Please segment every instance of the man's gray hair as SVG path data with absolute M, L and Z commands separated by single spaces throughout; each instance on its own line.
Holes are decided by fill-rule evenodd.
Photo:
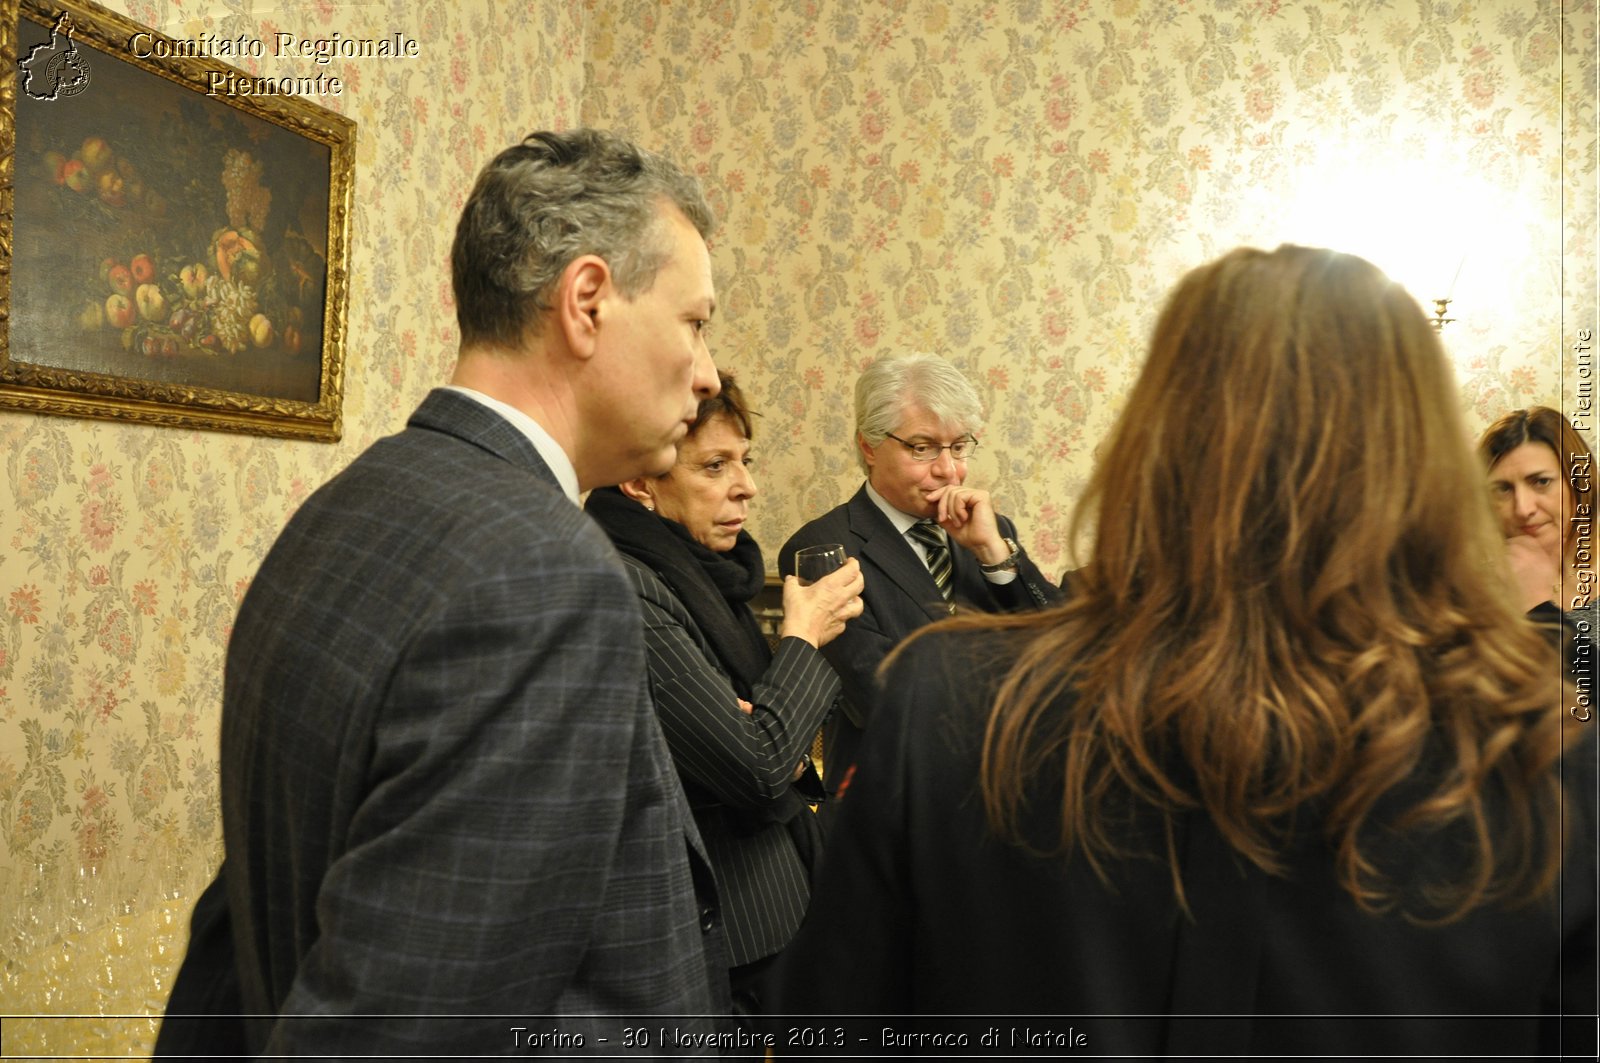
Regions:
M 459 219 L 451 256 L 453 288 L 463 347 L 482 343 L 517 348 L 542 312 L 550 309 L 553 290 L 564 269 L 578 257 L 593 253 L 606 261 L 619 291 L 628 299 L 648 290 L 670 254 L 670 244 L 657 222 L 660 204 L 676 206 L 704 237 L 709 237 L 715 222 L 697 181 L 664 157 L 644 150 L 614 134 L 591 128 L 563 132 L 537 132 L 497 155 L 481 172 Z
M 880 358 L 869 365 L 857 381 L 855 389 L 855 428 L 870 446 L 877 447 L 901 423 L 908 408 L 922 406 L 945 425 L 973 435 L 981 429 L 983 413 L 980 397 L 966 377 L 947 360 L 932 353 L 914 353 Z M 857 448 L 858 460 L 865 469 L 865 461 Z

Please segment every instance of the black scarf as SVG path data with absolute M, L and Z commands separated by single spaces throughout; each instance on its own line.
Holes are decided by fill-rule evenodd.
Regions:
M 619 551 L 647 565 L 675 593 L 708 642 L 739 697 L 753 701 L 753 688 L 771 663 L 771 650 L 748 605 L 765 583 L 765 569 L 759 545 L 742 529 L 732 550 L 719 554 L 698 543 L 683 525 L 654 513 L 612 486 L 591 491 L 584 509 L 605 531 Z M 801 782 L 790 786 L 783 796 L 764 811 L 742 813 L 722 805 L 687 778 L 683 784 L 697 815 L 707 814 L 707 808 L 717 808 L 729 823 L 757 831 L 772 823 L 784 824 L 809 874 L 815 876 L 822 844 L 820 818 L 806 813 L 806 803 L 822 800 L 822 784 L 810 767 Z
M 651 512 L 613 486 L 592 491 L 584 508 L 606 532 L 620 552 L 644 563 L 675 593 L 705 637 L 739 696 L 748 700 L 771 661 L 771 651 L 748 604 L 765 585 L 765 569 L 759 545 L 742 529 L 733 548 L 724 554 L 712 551 L 695 540 L 684 525 Z

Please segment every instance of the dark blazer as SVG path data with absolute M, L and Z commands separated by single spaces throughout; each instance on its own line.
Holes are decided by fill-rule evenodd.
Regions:
M 1527 615 L 1544 629 L 1551 640 L 1558 645 L 1566 677 L 1576 686 L 1576 693 L 1583 699 L 1570 707 L 1583 721 L 1593 715 L 1597 679 L 1600 675 L 1597 665 L 1597 630 L 1600 626 L 1600 610 L 1592 603 L 1579 609 L 1563 611 L 1554 602 L 1546 601 L 1529 610 Z
M 725 962 L 711 877 L 648 696 L 638 609 L 612 545 L 566 496 L 525 436 L 482 404 L 444 389 L 429 395 L 400 434 L 380 440 L 300 506 L 265 559 L 242 603 L 227 655 L 222 722 L 221 779 L 229 949 L 216 943 L 216 894 L 201 912 L 212 932 L 180 970 L 174 1000 L 195 1000 L 194 983 L 217 977 L 216 956 L 232 950 L 248 1053 L 311 1055 L 499 1054 L 512 1050 L 512 1025 L 615 1038 L 617 1022 L 595 1017 L 725 1011 Z M 450 1016 L 519 1016 L 518 1021 Z
M 1593 1058 L 1596 979 L 1596 747 L 1592 731 L 1561 768 L 1570 793 L 1564 816 L 1571 840 L 1561 891 L 1546 901 L 1509 910 L 1494 906 L 1444 926 L 1420 926 L 1397 914 L 1367 915 L 1336 884 L 1332 855 L 1307 812 L 1281 878 L 1268 878 L 1236 858 L 1202 813 L 1183 821 L 1174 839 L 1194 919 L 1183 917 L 1174 899 L 1163 834 L 1152 815 L 1130 811 L 1115 840 L 1155 854 L 1108 864 L 1109 886 L 1081 859 L 1034 855 L 995 839 L 975 790 L 983 728 L 1002 669 L 1016 655 L 1014 636 L 941 633 L 918 642 L 892 667 L 849 792 L 843 799 L 808 917 L 778 967 L 773 1006 L 794 1025 L 833 1030 L 832 1015 L 984 1016 L 967 1031 L 972 1047 L 991 1025 L 1001 1030 L 999 1048 L 1036 1052 L 1041 1043 L 1012 1040 L 1012 1030 L 1082 1035 L 1080 1050 L 1142 1059 L 1161 1055 L 1520 1056 L 1560 1048 Z M 1021 821 L 1026 836 L 1043 851 L 1058 837 L 1059 782 L 1041 782 Z M 1456 866 L 1453 836 L 1416 838 L 1390 870 Z M 896 1019 L 847 1030 L 879 1042 L 882 1027 L 931 1033 L 951 1026 L 942 1019 Z M 1590 1016 L 1562 1028 L 1561 1013 Z
M 808 523 L 792 535 L 780 551 L 779 571 L 786 576 L 794 572 L 794 554 L 803 547 L 832 543 L 844 544 L 847 555 L 858 558 L 865 582 L 862 615 L 848 623 L 844 632 L 822 650 L 841 678 L 844 689 L 843 711 L 830 718 L 825 733 L 824 768 L 832 788 L 851 764 L 872 709 L 877 688 L 876 670 L 893 646 L 926 624 L 949 617 L 948 608 L 922 559 L 867 494 L 865 484 L 849 501 Z M 1062 600 L 1062 592 L 1045 578 L 1025 552 L 1018 560 L 1018 578 L 1006 584 L 991 583 L 985 577 L 975 555 L 951 539 L 953 599 L 959 609 L 999 612 L 1046 607 Z M 996 517 L 1002 535 L 1020 542 L 1015 526 L 1006 516 Z
M 644 563 L 626 554 L 622 557 L 643 609 L 651 688 L 667 743 L 682 778 L 715 873 L 731 964 L 738 967 L 774 955 L 788 943 L 802 918 L 810 893 L 809 871 L 786 825 L 792 816 L 813 814 L 792 787 L 793 773 L 840 690 L 838 678 L 817 649 L 799 638 L 781 639 L 767 671 L 755 685 L 748 715 L 739 708 L 737 694 L 703 633 L 673 591 Z

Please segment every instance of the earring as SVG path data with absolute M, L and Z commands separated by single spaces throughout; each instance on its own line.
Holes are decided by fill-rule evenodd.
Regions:
M 654 503 L 649 502 L 642 503 L 647 510 L 654 513 L 655 509 Z

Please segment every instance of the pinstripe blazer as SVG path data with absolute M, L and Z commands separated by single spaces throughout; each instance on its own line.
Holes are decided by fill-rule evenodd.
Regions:
M 839 679 L 821 654 L 801 638 L 782 638 L 768 669 L 754 687 L 751 714 L 741 711 L 736 693 L 705 636 L 673 591 L 644 562 L 623 554 L 629 580 L 642 605 L 651 690 L 672 757 L 684 783 L 717 878 L 731 965 L 738 966 L 776 954 L 788 943 L 803 916 L 810 893 L 808 872 L 784 823 L 790 815 L 810 815 L 790 786 L 793 772 L 839 692 Z
M 227 856 L 223 876 L 249 1053 L 314 1055 L 501 1054 L 512 1050 L 511 1027 L 533 1016 L 558 1016 L 561 1031 L 599 1037 L 617 1021 L 584 1016 L 726 1012 L 726 965 L 711 876 L 648 697 L 638 609 L 610 542 L 560 491 L 528 440 L 498 415 L 463 395 L 438 390 L 427 397 L 402 433 L 377 442 L 301 506 L 269 553 L 242 604 L 227 656 L 222 727 L 221 795 Z M 179 979 L 208 977 L 187 964 Z M 513 1016 L 515 1021 L 430 1016 Z
M 849 622 L 844 633 L 822 650 L 843 681 L 843 710 L 828 723 L 824 763 L 830 790 L 837 787 L 840 776 L 852 764 L 877 693 L 877 669 L 892 648 L 921 627 L 948 616 L 948 608 L 922 559 L 861 487 L 850 500 L 799 528 L 780 550 L 779 569 L 783 575 L 793 574 L 795 552 L 806 546 L 842 542 L 848 555 L 859 559 L 865 583 L 862 615 Z M 1017 579 L 1000 585 L 985 579 L 976 555 L 951 539 L 953 601 L 961 608 L 992 612 L 1049 607 L 1065 598 L 1043 575 L 1025 552 L 1019 559 Z M 1018 541 L 1019 535 L 1009 518 L 996 515 L 1001 534 Z

